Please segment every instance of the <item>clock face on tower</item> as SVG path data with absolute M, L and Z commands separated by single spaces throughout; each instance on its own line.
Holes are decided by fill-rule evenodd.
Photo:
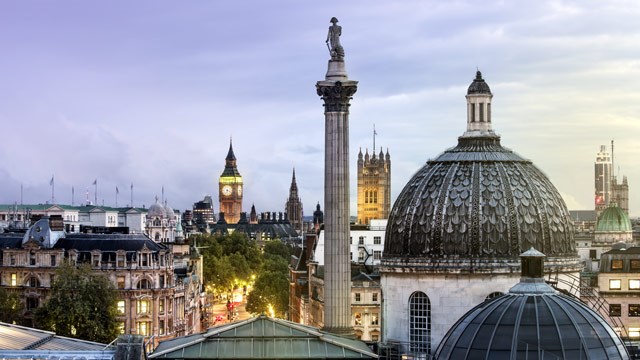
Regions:
M 222 189 L 222 194 L 226 196 L 230 196 L 232 193 L 232 189 L 230 185 L 225 185 Z
M 242 194 L 242 185 L 238 185 L 237 189 L 237 193 L 240 197 Z

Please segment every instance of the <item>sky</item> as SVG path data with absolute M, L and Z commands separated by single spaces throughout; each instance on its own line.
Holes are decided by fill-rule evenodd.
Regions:
M 311 215 L 317 203 L 323 203 L 324 119 L 322 103 L 314 84 L 325 77 L 329 55 L 325 42 L 330 17 L 337 16 L 343 29 L 341 37 L 349 79 L 360 81 L 350 109 L 351 213 L 356 214 L 356 162 L 359 149 L 372 151 L 374 123 L 377 132 L 376 145 L 391 153 L 392 202 L 425 162 L 455 144 L 466 127 L 466 90 L 479 68 L 493 93 L 492 120 L 504 146 L 533 161 L 555 184 L 570 209 L 593 209 L 594 192 L 594 160 L 600 146 L 615 140 L 615 174 L 628 176 L 631 216 L 640 216 L 640 25 L 640 1 L 437 1 L 433 0 L 383 1 L 368 0 L 282 1 L 124 0 L 102 1 L 65 0 L 53 1 L 0 1 L 0 204 L 52 202 L 50 180 L 54 176 L 55 203 L 71 204 L 73 187 L 75 205 L 93 198 L 97 179 L 98 203 L 115 207 L 118 186 L 118 206 L 129 205 L 133 183 L 133 206 L 150 206 L 163 191 L 170 206 L 183 211 L 208 194 L 212 195 L 218 212 L 218 183 L 231 138 L 244 184 L 244 209 L 248 211 L 253 203 L 260 211 L 283 211 L 294 167 L 305 215 Z

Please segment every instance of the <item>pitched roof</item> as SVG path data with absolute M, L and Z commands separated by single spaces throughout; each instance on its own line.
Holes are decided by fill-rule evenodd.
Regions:
M 31 328 L 0 322 L 0 357 L 4 357 L 4 350 L 44 350 L 67 351 L 101 351 L 110 349 L 108 345 L 84 340 L 70 338 L 59 336 L 52 332 Z M 111 352 L 115 353 L 115 348 L 111 348 Z
M 288 321 L 276 319 L 262 315 L 247 320 L 211 328 L 207 332 L 173 339 L 162 342 L 148 357 L 162 359 L 231 359 L 314 359 L 355 358 L 376 359 L 377 355 L 370 350 L 364 343 L 358 340 L 344 338 L 321 331 L 315 328 Z

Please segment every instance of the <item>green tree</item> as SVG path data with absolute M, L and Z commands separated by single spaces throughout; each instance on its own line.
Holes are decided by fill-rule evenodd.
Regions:
M 9 292 L 5 288 L 0 286 L 0 321 L 8 323 L 19 323 L 21 320 L 21 315 L 24 307 L 19 298 L 17 294 Z
M 283 259 L 288 263 L 290 258 L 292 248 L 279 240 L 271 240 L 273 241 L 268 241 L 265 245 L 263 250 L 264 252 L 265 259 L 271 259 L 275 257 Z
M 257 313 L 268 313 L 270 304 L 273 309 L 277 317 L 284 317 L 288 309 L 289 295 L 289 291 L 288 266 L 291 252 L 291 248 L 279 240 L 273 240 L 265 243 L 262 265 L 251 292 L 248 296 L 246 308 L 248 312 Z
M 289 281 L 285 273 L 273 272 L 262 272 L 256 279 L 254 287 L 248 296 L 247 301 L 246 310 L 254 314 L 265 313 L 269 313 L 269 305 L 272 305 L 276 317 L 283 317 L 288 310 L 289 294 Z
M 117 294 L 113 285 L 106 276 L 93 274 L 88 264 L 77 267 L 64 263 L 56 272 L 55 280 L 52 286 L 50 296 L 46 303 L 35 312 L 35 320 L 37 327 L 53 331 L 59 335 L 99 342 L 108 343 L 115 339 L 119 334 L 117 316 Z
M 248 280 L 251 276 L 259 271 L 262 263 L 262 256 L 260 251 L 255 242 L 251 240 L 244 233 L 236 232 L 229 235 L 208 235 L 204 234 L 192 238 L 191 244 L 197 246 L 203 257 L 204 264 L 203 273 L 205 279 L 206 285 L 213 288 L 217 292 L 224 292 L 236 285 L 235 280 Z

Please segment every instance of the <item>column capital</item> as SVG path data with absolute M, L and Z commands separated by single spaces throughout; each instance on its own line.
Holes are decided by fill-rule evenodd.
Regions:
M 357 81 L 347 81 L 343 82 L 339 81 L 319 81 L 316 85 L 317 93 L 324 101 L 325 112 L 347 112 L 350 105 L 349 102 L 357 90 Z

